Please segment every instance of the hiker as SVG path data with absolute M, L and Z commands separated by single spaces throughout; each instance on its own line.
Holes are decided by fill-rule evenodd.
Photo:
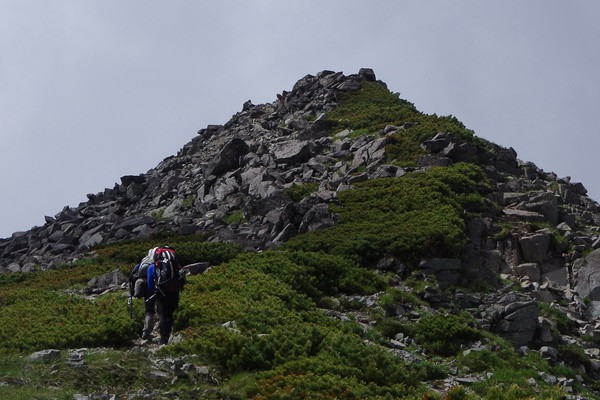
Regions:
M 159 325 L 160 337 L 159 344 L 167 344 L 171 335 L 174 319 L 174 313 L 179 304 L 179 292 L 182 290 L 185 283 L 185 278 L 181 273 L 179 264 L 175 255 L 175 250 L 167 246 L 163 246 L 156 249 L 154 253 L 154 263 L 150 264 L 147 270 L 147 288 L 150 293 L 153 293 L 153 298 L 156 302 L 156 308 L 159 318 Z
M 152 333 L 154 325 L 154 320 L 156 309 L 155 302 L 155 298 L 152 291 L 148 289 L 147 278 L 147 272 L 150 265 L 154 263 L 154 257 L 157 247 L 156 247 L 149 250 L 147 256 L 143 258 L 139 265 L 137 276 L 139 282 L 136 286 L 141 293 L 138 292 L 137 297 L 144 297 L 144 310 L 145 308 L 144 324 L 141 338 L 145 340 L 152 340 Z

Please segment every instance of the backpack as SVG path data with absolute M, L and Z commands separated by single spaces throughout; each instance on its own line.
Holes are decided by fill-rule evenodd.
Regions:
M 174 249 L 164 246 L 166 247 L 160 247 L 156 250 L 154 258 L 155 262 L 156 286 L 160 293 L 176 293 L 182 290 L 185 280 L 180 270 L 179 264 L 176 257 L 176 253 Z
M 132 270 L 129 277 L 129 282 L 130 296 L 138 298 L 144 297 L 145 291 L 145 280 L 140 275 L 140 264 L 137 264 Z

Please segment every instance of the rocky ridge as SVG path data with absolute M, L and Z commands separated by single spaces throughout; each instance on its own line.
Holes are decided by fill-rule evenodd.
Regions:
M 498 205 L 498 213 L 469 218 L 467 222 L 470 241 L 461 259 L 425 259 L 419 266 L 425 274 L 434 275 L 440 283 L 440 289 L 430 288 L 425 299 L 434 306 L 453 306 L 472 310 L 483 327 L 501 334 L 519 347 L 526 346 L 538 349 L 545 357 L 554 358 L 553 346 L 562 343 L 576 343 L 582 346 L 593 362 L 578 366 L 595 379 L 600 378 L 600 349 L 579 338 L 600 336 L 596 318 L 600 313 L 600 279 L 597 272 L 600 261 L 600 205 L 589 197 L 584 186 L 520 160 L 515 151 L 487 142 L 486 147 L 477 147 L 452 134 L 441 132 L 420 145 L 426 152 L 416 167 L 404 168 L 386 160 L 385 151 L 390 136 L 407 126 L 386 126 L 376 137 L 362 136 L 355 139 L 348 130 L 331 133 L 331 123 L 324 115 L 337 106 L 344 93 L 359 90 L 365 81 L 385 86 L 370 69 L 361 69 L 360 73 L 347 76 L 340 72 L 326 71 L 304 77 L 270 104 L 253 105 L 249 100 L 226 124 L 206 126 L 174 156 L 168 157 L 144 174 L 123 176 L 114 187 L 88 196 L 88 201 L 45 218 L 45 224 L 0 240 L 0 272 L 24 272 L 50 268 L 86 255 L 94 245 L 147 236 L 160 231 L 207 235 L 210 241 L 233 241 L 253 250 L 272 248 L 297 234 L 330 226 L 337 220 L 328 208 L 341 191 L 348 190 L 357 182 L 375 178 L 397 177 L 416 169 L 448 165 L 458 162 L 477 162 L 485 171 L 492 185 L 488 198 Z M 498 275 L 518 281 L 521 291 L 508 284 L 487 295 L 459 293 L 449 300 L 441 288 L 479 279 L 493 285 Z M 564 311 L 575 327 L 570 334 L 558 334 L 551 321 L 542 316 L 536 300 Z M 292 197 L 290 189 L 311 184 L 315 189 L 300 199 Z M 400 268 L 395 259 L 382 259 L 377 268 L 390 271 Z

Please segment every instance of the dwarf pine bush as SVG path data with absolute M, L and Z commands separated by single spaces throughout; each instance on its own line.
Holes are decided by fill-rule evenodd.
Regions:
M 383 287 L 382 278 L 343 257 L 319 253 L 284 251 L 268 251 L 257 254 L 244 254 L 197 277 L 191 277 L 176 318 L 178 327 L 184 330 L 187 340 L 169 347 L 168 351 L 175 355 L 195 353 L 230 375 L 251 371 L 258 373 L 256 383 L 248 396 L 273 396 L 283 387 L 298 385 L 298 390 L 310 393 L 325 384 L 335 382 L 333 392 L 344 390 L 354 394 L 376 392 L 383 394 L 388 390 L 399 394 L 408 387 L 416 388 L 421 380 L 440 375 L 439 369 L 421 364 L 405 365 L 381 346 L 366 342 L 365 332 L 354 323 L 335 321 L 316 309 L 315 302 L 324 295 L 371 293 Z M 308 379 L 313 376 L 327 376 L 323 381 Z
M 129 318 L 123 296 L 108 295 L 94 302 L 55 291 L 24 288 L 11 290 L 0 314 L 0 352 L 33 351 L 48 348 L 61 348 L 95 346 L 122 346 L 128 344 L 135 335 L 137 327 L 135 322 Z
M 209 262 L 213 265 L 217 265 L 235 258 L 242 250 L 238 245 L 227 243 L 208 243 L 203 236 L 195 235 L 184 236 L 169 234 L 158 234 L 147 239 L 139 240 L 125 241 L 105 246 L 101 246 L 95 249 L 101 262 L 112 262 L 127 263 L 132 266 L 138 263 L 147 254 L 148 250 L 154 247 L 162 245 L 170 245 L 176 249 L 178 258 L 182 265 L 205 261 Z
M 319 187 L 319 182 L 306 182 L 308 183 L 298 184 L 294 183 L 288 188 L 283 191 L 289 198 L 295 202 L 299 202 L 301 200 L 305 197 L 317 191 Z
M 361 89 L 357 91 L 349 92 L 343 96 L 338 107 L 328 113 L 327 118 L 332 126 L 332 133 L 345 129 L 352 131 L 352 137 L 363 135 L 374 135 L 388 125 L 396 126 L 404 128 L 389 136 L 386 148 L 386 160 L 402 166 L 414 166 L 425 151 L 419 146 L 423 141 L 431 138 L 440 132 L 451 133 L 479 148 L 483 148 L 487 146 L 485 141 L 476 137 L 473 131 L 467 128 L 454 116 L 440 116 L 421 113 L 412 103 L 400 98 L 398 94 L 390 92 L 385 86 L 371 82 L 363 82 Z
M 422 316 L 415 325 L 412 333 L 416 341 L 419 345 L 435 354 L 442 356 L 453 356 L 460 350 L 462 345 L 481 339 L 483 337 L 482 333 L 472 326 L 472 322 L 465 315 L 454 315 L 433 314 Z
M 477 192 L 486 186 L 483 172 L 477 166 L 469 164 L 457 164 L 446 168 L 435 168 L 425 171 L 408 174 L 400 178 L 388 178 L 371 180 L 357 184 L 356 189 L 339 193 L 339 205 L 331 208 L 338 216 L 338 223 L 332 227 L 294 237 L 284 246 L 289 249 L 300 250 L 321 251 L 353 258 L 364 265 L 372 264 L 385 255 L 395 256 L 407 262 L 416 262 L 423 257 L 458 257 L 467 241 L 463 210 L 468 206 L 477 205 L 480 210 L 485 210 L 489 203 Z

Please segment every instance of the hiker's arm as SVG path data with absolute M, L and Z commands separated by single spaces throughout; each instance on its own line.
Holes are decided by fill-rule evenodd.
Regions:
M 154 289 L 154 282 L 155 264 L 153 263 L 151 264 L 150 264 L 147 270 L 147 286 L 148 288 L 151 292 L 152 293 Z

